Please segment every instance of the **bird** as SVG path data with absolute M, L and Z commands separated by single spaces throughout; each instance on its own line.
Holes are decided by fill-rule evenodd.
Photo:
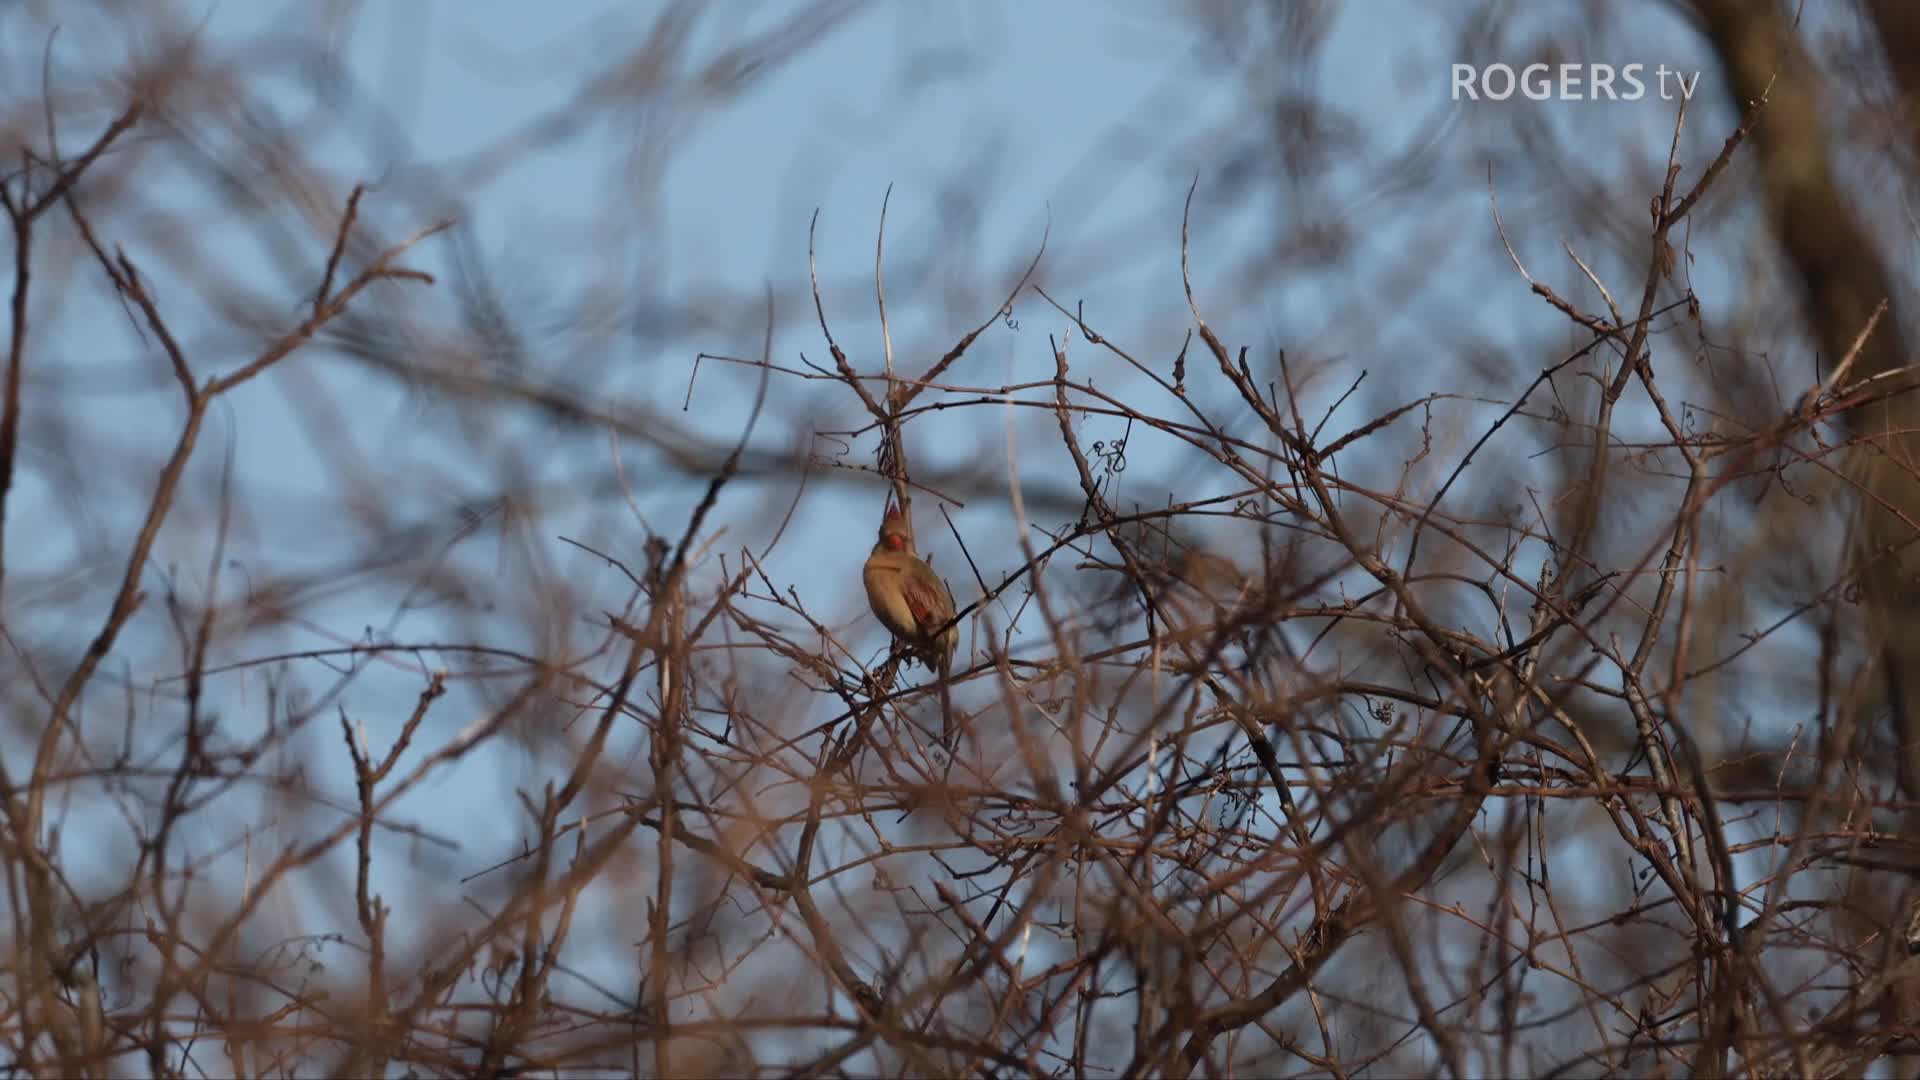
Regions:
M 948 741 L 946 694 L 946 681 L 959 640 L 955 601 L 945 581 L 915 552 L 908 518 L 890 499 L 876 543 L 863 567 L 863 580 L 873 614 L 909 652 L 939 674 L 943 702 L 942 743 Z

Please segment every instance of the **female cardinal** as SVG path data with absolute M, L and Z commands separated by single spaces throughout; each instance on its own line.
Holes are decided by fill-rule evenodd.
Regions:
M 907 520 L 896 506 L 888 506 L 877 542 L 864 566 L 863 579 L 873 612 L 892 634 L 941 675 L 943 687 L 960 635 L 954 621 L 957 608 L 947 584 L 914 551 Z

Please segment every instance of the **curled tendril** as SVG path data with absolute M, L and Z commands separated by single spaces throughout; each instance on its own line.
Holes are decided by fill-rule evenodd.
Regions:
M 1110 474 L 1124 473 L 1126 466 L 1125 451 L 1127 446 L 1125 437 L 1110 443 L 1103 440 L 1095 441 L 1090 448 L 1093 457 L 1101 462 L 1104 471 Z

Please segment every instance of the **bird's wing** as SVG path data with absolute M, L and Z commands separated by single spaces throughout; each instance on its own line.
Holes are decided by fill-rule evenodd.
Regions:
M 896 567 L 873 560 L 864 568 L 864 576 L 873 612 L 890 631 L 897 636 L 912 638 L 918 635 L 918 619 L 907 599 L 903 576 Z
M 944 583 L 930 574 L 902 573 L 901 578 L 901 590 L 912 613 L 914 620 L 923 635 L 932 633 L 952 618 L 952 601 Z

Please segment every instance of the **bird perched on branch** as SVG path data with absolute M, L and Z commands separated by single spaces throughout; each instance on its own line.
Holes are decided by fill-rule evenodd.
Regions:
M 915 552 L 908 519 L 890 499 L 876 543 L 864 566 L 863 579 L 873 613 L 899 641 L 940 676 L 944 713 L 951 712 L 946 706 L 946 679 L 960 636 L 955 620 L 957 608 L 949 587 Z M 946 722 L 943 716 L 942 742 L 947 742 Z

